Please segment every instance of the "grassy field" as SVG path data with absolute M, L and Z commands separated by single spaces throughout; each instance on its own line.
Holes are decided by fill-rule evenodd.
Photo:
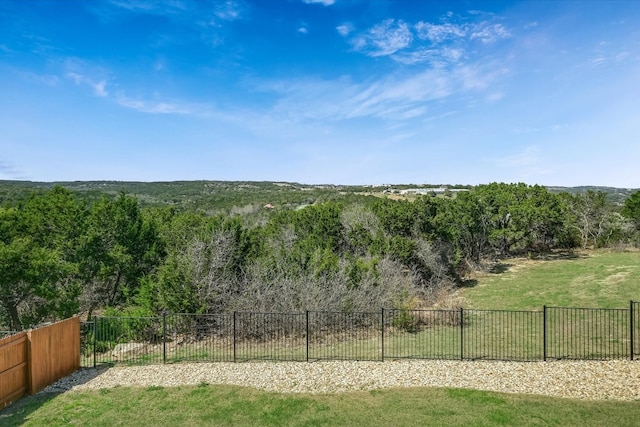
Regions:
M 137 426 L 141 425 L 168 426 L 397 426 L 431 425 L 436 426 L 600 426 L 604 425 L 635 426 L 640 418 L 640 402 L 583 401 L 526 395 L 515 395 L 460 389 L 414 389 L 390 390 L 328 395 L 291 395 L 263 392 L 251 389 L 228 386 L 211 386 L 203 384 L 196 387 L 182 387 L 170 388 L 152 387 L 144 389 L 120 388 L 60 394 L 42 394 L 24 399 L 0 412 L 0 425 L 8 427 L 15 426 Z
M 605 251 L 594 251 L 574 254 L 564 254 L 544 259 L 522 259 L 508 260 L 496 266 L 493 271 L 477 278 L 477 284 L 462 290 L 461 294 L 466 300 L 465 307 L 487 309 L 536 310 L 542 309 L 543 305 L 551 306 L 609 308 L 628 308 L 630 300 L 640 301 L 640 251 L 619 252 Z

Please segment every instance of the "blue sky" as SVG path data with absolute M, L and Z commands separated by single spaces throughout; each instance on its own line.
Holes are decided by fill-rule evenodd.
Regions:
M 559 1 L 503 2 L 312 0 L 162 0 L 0 0 L 0 179 L 47 181 L 84 180 L 170 181 L 175 180 L 255 180 L 345 184 L 475 184 L 505 182 L 563 186 L 594 185 L 640 188 L 640 1 Z

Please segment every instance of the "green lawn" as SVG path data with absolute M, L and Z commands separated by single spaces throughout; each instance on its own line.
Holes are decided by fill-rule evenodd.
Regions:
M 151 387 L 146 389 L 120 388 L 58 394 L 43 394 L 26 398 L 0 412 L 0 426 L 110 426 L 333 426 L 415 426 L 420 425 L 441 426 L 635 426 L 640 418 L 640 402 L 596 401 L 583 401 L 527 395 L 516 395 L 460 389 L 430 389 L 426 388 L 404 389 L 324 395 L 308 395 L 278 394 L 231 386 L 202 386 L 169 388 Z
M 566 254 L 545 260 L 507 260 L 497 266 L 493 272 L 479 277 L 476 285 L 462 289 L 461 294 L 466 300 L 466 307 L 484 309 L 539 310 L 545 305 L 550 306 L 608 308 L 628 308 L 630 300 L 640 301 L 640 251 L 624 252 L 595 251 L 586 253 Z

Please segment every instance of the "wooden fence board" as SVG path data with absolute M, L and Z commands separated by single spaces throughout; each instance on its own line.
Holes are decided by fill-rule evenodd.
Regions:
M 28 391 L 29 371 L 28 361 L 29 357 L 28 348 L 28 340 L 27 333 L 23 332 L 0 340 L 0 409 L 23 396 Z
M 29 394 L 36 393 L 55 381 L 72 373 L 80 367 L 80 327 L 79 318 L 73 317 L 42 328 L 32 330 L 28 332 L 30 345 L 30 375 Z

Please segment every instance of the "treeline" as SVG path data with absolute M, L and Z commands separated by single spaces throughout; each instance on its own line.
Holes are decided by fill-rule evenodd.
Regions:
M 608 201 L 605 193 L 590 191 L 581 194 L 551 193 L 545 187 L 496 183 L 478 186 L 450 197 L 422 196 L 411 202 L 372 197 L 329 201 L 297 209 L 236 210 L 233 215 L 215 215 L 166 207 L 142 207 L 137 198 L 124 193 L 88 202 L 61 186 L 0 207 L 0 329 L 17 329 L 78 313 L 134 314 L 139 315 L 172 312 L 203 313 L 237 311 L 371 311 L 381 307 L 416 308 L 442 304 L 451 290 L 461 283 L 468 271 L 480 268 L 488 260 L 551 250 L 640 244 L 640 192 L 636 192 L 619 207 Z
M 137 199 L 141 207 L 161 207 L 172 206 L 179 210 L 202 211 L 212 214 L 228 214 L 233 211 L 243 213 L 261 208 L 266 204 L 288 207 L 324 202 L 339 199 L 353 198 L 355 194 L 373 189 L 359 186 L 338 186 L 304 185 L 296 183 L 285 183 L 244 181 L 192 181 L 146 182 L 89 181 L 50 183 L 42 182 L 0 181 L 0 204 L 15 204 L 31 192 L 45 193 L 56 186 L 61 186 L 74 192 L 78 198 L 91 204 L 96 202 L 106 195 L 114 197 L 123 192 Z M 384 188 L 374 189 L 381 192 Z

